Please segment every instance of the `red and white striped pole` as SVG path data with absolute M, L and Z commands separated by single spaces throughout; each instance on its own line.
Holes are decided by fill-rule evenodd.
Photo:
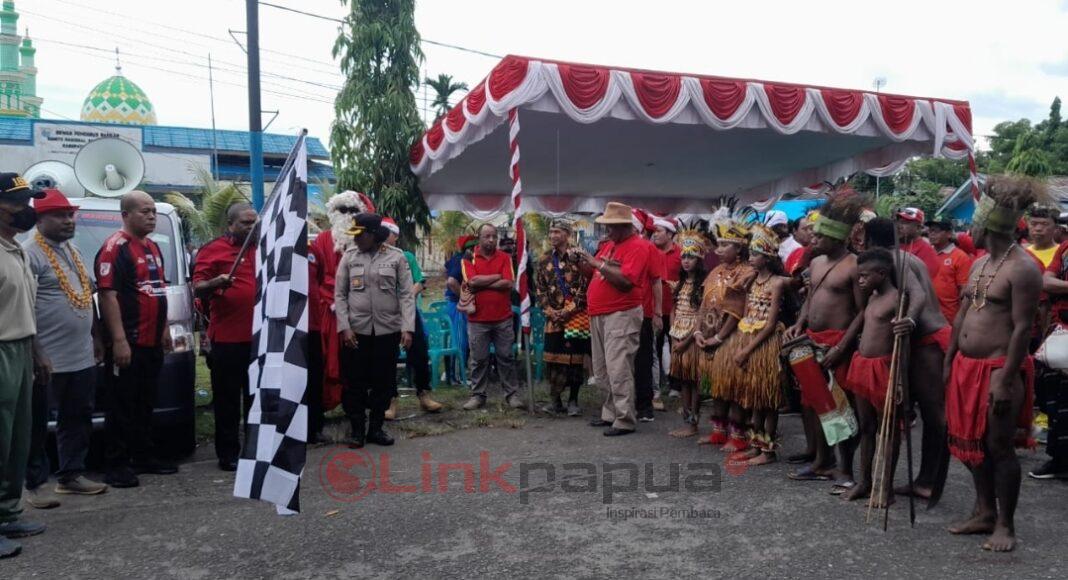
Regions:
M 972 193 L 976 203 L 980 199 L 980 191 L 981 193 L 976 163 L 973 152 L 969 151 L 968 154 L 968 161 L 970 174 Z
M 522 185 L 519 166 L 520 154 L 518 140 L 518 135 L 520 128 L 517 108 L 509 109 L 509 131 L 511 156 L 510 165 L 510 174 L 513 184 L 512 194 L 513 210 L 513 229 L 515 230 L 517 250 L 519 255 L 516 277 L 517 286 L 520 298 L 520 314 L 522 327 L 525 332 L 529 332 L 530 324 L 530 311 L 531 305 L 526 273 L 528 262 L 528 255 L 522 216 Z

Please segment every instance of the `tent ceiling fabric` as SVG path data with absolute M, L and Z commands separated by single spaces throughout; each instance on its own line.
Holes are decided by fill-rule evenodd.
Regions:
M 519 138 L 526 210 L 553 213 L 601 211 L 607 199 L 624 201 L 659 212 L 706 212 L 712 197 L 734 196 L 744 203 L 768 205 L 785 193 L 810 192 L 821 183 L 864 171 L 884 176 L 900 168 L 905 158 L 922 155 L 968 158 L 973 148 L 970 107 L 966 102 L 919 98 L 795 85 L 569 64 L 508 56 L 445 117 L 438 120 L 412 148 L 410 161 L 430 208 L 486 215 L 511 209 L 507 110 L 519 108 L 523 125 Z

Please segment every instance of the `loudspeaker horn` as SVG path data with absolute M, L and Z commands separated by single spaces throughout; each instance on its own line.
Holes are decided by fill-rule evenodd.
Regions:
M 66 163 L 59 161 L 51 160 L 36 163 L 27 168 L 23 174 L 24 179 L 35 189 L 45 189 L 52 188 L 57 189 L 69 198 L 79 198 L 85 196 L 85 189 L 79 182 L 75 174 L 74 168 Z
M 86 144 L 79 152 L 74 163 L 74 172 L 78 180 L 89 193 L 102 197 L 119 197 L 135 189 L 144 178 L 145 168 L 143 157 L 136 147 L 121 139 L 113 137 L 103 137 Z

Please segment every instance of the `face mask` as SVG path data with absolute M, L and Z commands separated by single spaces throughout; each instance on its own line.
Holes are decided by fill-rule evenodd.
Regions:
M 22 232 L 32 229 L 37 224 L 37 215 L 35 210 L 32 206 L 28 206 L 16 212 L 7 212 L 11 217 L 11 221 L 9 225 L 13 228 Z

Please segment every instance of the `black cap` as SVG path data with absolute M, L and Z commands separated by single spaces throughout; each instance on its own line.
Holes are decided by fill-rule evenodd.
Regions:
M 948 220 L 931 220 L 926 223 L 927 228 L 932 228 L 944 231 L 952 232 L 953 228 L 952 223 Z
M 27 201 L 32 198 L 39 199 L 45 197 L 45 191 L 35 191 L 26 180 L 18 173 L 9 172 L 7 173 L 0 173 L 0 199 L 11 201 Z
M 389 232 L 386 228 L 382 227 L 382 216 L 374 213 L 368 213 L 364 212 L 354 216 L 353 221 L 355 227 L 360 227 L 373 234 L 376 240 L 380 242 L 387 239 Z

